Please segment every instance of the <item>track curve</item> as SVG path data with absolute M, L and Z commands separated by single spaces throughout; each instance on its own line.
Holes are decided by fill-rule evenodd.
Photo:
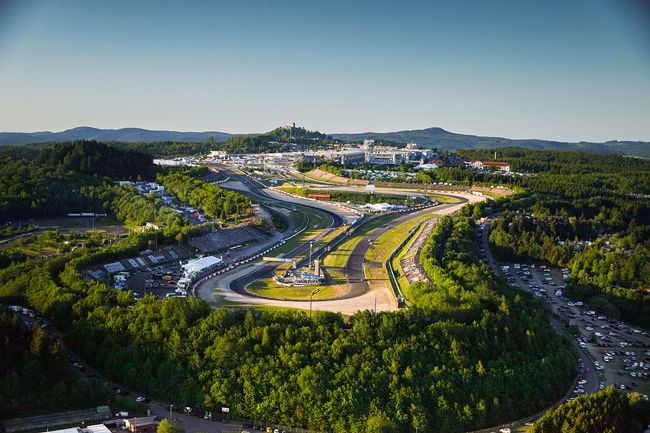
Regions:
M 427 213 L 432 213 L 432 207 L 406 214 L 375 230 L 356 245 L 349 257 L 345 267 L 345 273 L 347 277 L 350 290 L 344 295 L 334 298 L 328 298 L 313 300 L 313 303 L 350 299 L 363 295 L 369 291 L 368 285 L 363 272 L 363 265 L 366 254 L 372 242 L 388 231 L 412 219 Z M 230 289 L 235 292 L 247 297 L 274 300 L 281 300 L 287 302 L 304 302 L 304 300 L 292 299 L 282 299 L 263 296 L 247 291 L 246 287 L 251 283 L 259 279 L 268 277 L 278 265 L 269 265 L 260 268 L 250 273 L 233 280 L 230 284 Z M 440 205 L 433 208 L 437 211 L 454 206 L 463 205 L 469 201 L 463 197 L 457 197 L 460 202 Z M 308 245 L 304 244 L 286 255 L 290 257 L 298 255 L 305 251 Z M 340 240 L 340 236 L 331 241 L 328 245 L 336 244 Z M 324 245 L 314 254 L 316 255 L 328 246 Z M 367 220 L 366 223 L 372 220 Z

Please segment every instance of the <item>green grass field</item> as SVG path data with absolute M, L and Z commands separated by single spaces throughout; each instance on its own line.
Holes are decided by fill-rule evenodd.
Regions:
M 367 274 L 370 278 L 381 279 L 388 279 L 388 271 L 385 264 L 395 249 L 408 235 L 413 228 L 426 221 L 432 218 L 432 214 L 428 213 L 408 221 L 393 228 L 385 233 L 376 240 L 368 251 L 366 257 L 370 261 L 382 263 L 382 268 L 367 269 Z M 407 246 L 412 243 L 413 237 L 411 241 L 407 243 Z
M 349 256 L 358 243 L 362 240 L 365 235 L 389 222 L 397 217 L 397 214 L 387 214 L 368 221 L 364 223 L 355 231 L 353 235 L 326 256 L 323 262 L 326 267 L 332 267 L 341 268 L 345 266 L 349 257 Z
M 345 275 L 341 272 L 335 269 L 328 270 L 331 277 L 327 283 L 321 286 L 290 287 L 279 285 L 270 277 L 258 280 L 250 284 L 247 288 L 250 292 L 266 297 L 280 299 L 303 300 L 308 300 L 312 290 L 317 290 L 312 299 L 319 299 L 334 298 L 346 293 L 347 288 Z M 321 239 L 315 242 L 314 249 L 318 249 L 322 245 L 328 242 L 335 237 L 346 228 L 341 226 L 329 233 Z M 281 276 L 292 265 L 289 263 L 283 263 L 275 269 L 275 276 Z M 296 260 L 300 260 L 308 254 L 306 250 L 304 253 L 296 257 Z M 314 233 L 313 230 L 308 233 Z
M 431 193 L 424 194 L 432 200 L 436 200 L 440 203 L 457 203 L 459 200 L 453 197 L 439 194 Z
M 406 278 L 400 264 L 401 259 L 411 257 L 413 253 L 406 254 L 408 250 L 415 240 L 423 228 L 421 225 L 416 232 L 409 241 L 403 247 L 393 258 L 391 262 L 391 265 L 394 270 L 397 270 L 398 275 L 397 282 L 402 292 L 410 285 L 409 281 Z
M 273 254 L 276 256 L 283 256 L 289 253 L 301 245 L 316 237 L 332 224 L 332 218 L 327 214 L 312 208 L 303 208 L 306 216 L 304 216 L 299 212 L 294 212 L 291 214 L 300 214 L 300 217 L 295 218 L 296 226 L 299 229 L 305 226 L 305 218 L 307 218 L 307 229 L 301 233 L 286 241 L 284 245 L 275 250 Z
M 301 300 L 310 300 L 310 293 L 314 292 L 313 299 L 321 299 L 334 298 L 342 295 L 341 289 L 334 285 L 313 286 L 293 287 L 283 286 L 277 284 L 270 278 L 255 281 L 248 286 L 247 290 L 257 295 L 276 299 Z

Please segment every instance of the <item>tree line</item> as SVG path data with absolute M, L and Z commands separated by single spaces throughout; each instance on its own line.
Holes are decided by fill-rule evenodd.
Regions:
M 97 382 L 88 380 L 75 368 L 69 363 L 60 343 L 49 338 L 39 325 L 30 330 L 21 322 L 19 317 L 3 307 L 0 307 L 0 374 L 0 419 L 8 419 L 50 410 L 61 410 L 105 404 L 111 393 Z
M 467 287 L 451 290 L 439 301 L 423 300 L 407 311 L 391 313 L 357 313 L 347 321 L 339 314 L 317 313 L 311 321 L 304 311 L 211 310 L 197 298 L 160 300 L 150 296 L 136 303 L 128 292 L 117 291 L 80 275 L 89 266 L 131 255 L 146 245 L 151 234 L 133 234 L 104 248 L 80 248 L 53 259 L 28 259 L 0 269 L 0 299 L 26 304 L 54 320 L 76 352 L 107 375 L 152 396 L 184 406 L 216 410 L 226 404 L 234 415 L 334 432 L 419 431 L 457 432 L 502 422 L 536 410 L 552 401 L 570 382 L 576 364 L 568 347 L 550 331 L 544 316 L 528 298 L 515 295 L 491 280 L 488 286 L 472 288 L 470 280 L 459 280 Z M 453 245 L 465 245 L 470 230 L 458 228 L 457 235 L 450 235 L 443 256 L 454 256 L 468 267 L 477 266 L 475 252 Z
M 121 149 L 91 140 L 82 140 L 68 143 L 59 143 L 49 146 L 45 146 L 40 149 L 36 157 L 36 163 L 44 165 L 63 172 L 70 171 L 97 176 L 104 176 L 115 179 L 138 180 L 152 178 L 154 172 L 154 168 L 151 155 L 130 149 Z
M 589 433 L 596 432 L 619 433 L 642 432 L 650 422 L 650 403 L 639 394 L 633 393 L 629 394 L 618 392 L 612 387 L 597 393 L 578 397 L 577 399 L 563 404 L 556 408 L 545 413 L 533 426 L 531 433 Z
M 222 189 L 216 185 L 205 182 L 192 176 L 191 173 L 200 174 L 201 172 L 193 172 L 173 171 L 165 175 L 160 174 L 157 178 L 159 182 L 163 184 L 167 190 L 173 192 L 178 198 L 184 202 L 201 209 L 207 215 L 213 218 L 217 218 L 225 221 L 233 216 L 241 214 L 250 210 L 251 202 L 247 197 L 239 193 Z

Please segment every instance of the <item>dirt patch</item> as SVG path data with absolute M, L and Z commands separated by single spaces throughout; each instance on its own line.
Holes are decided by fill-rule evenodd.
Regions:
M 333 174 L 323 170 L 319 169 L 313 169 L 307 173 L 308 176 L 317 179 L 321 179 L 325 181 L 340 183 L 354 184 L 359 185 L 366 185 L 370 182 L 366 180 L 351 179 Z
M 212 232 L 198 237 L 193 238 L 188 241 L 189 244 L 203 253 L 222 252 L 236 245 L 245 245 L 268 239 L 268 235 L 261 232 L 250 226 L 240 226 L 242 227 L 229 228 Z
M 504 196 L 508 196 L 513 194 L 514 192 L 512 190 L 503 188 L 494 188 L 478 186 L 472 186 L 471 191 L 475 192 L 488 193 L 492 195 Z

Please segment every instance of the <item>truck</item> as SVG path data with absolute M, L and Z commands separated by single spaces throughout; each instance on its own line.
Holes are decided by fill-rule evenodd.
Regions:
M 115 414 L 115 417 L 123 418 L 127 418 L 129 415 L 130 414 L 126 411 L 120 411 Z

